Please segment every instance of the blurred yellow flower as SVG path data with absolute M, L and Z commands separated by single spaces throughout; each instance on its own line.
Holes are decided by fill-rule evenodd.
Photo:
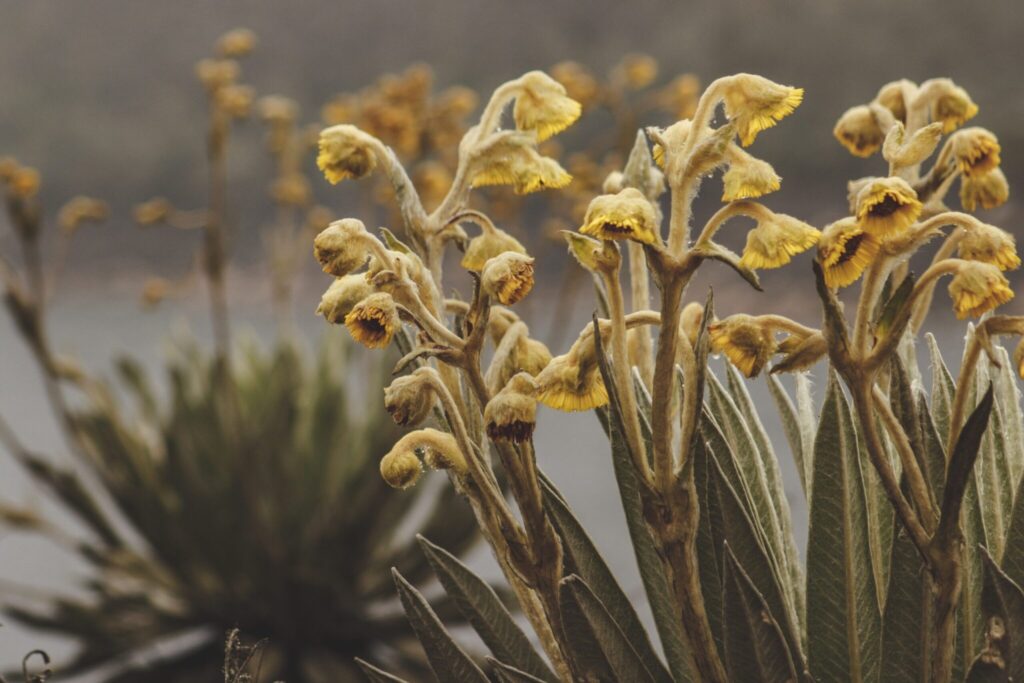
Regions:
M 391 451 L 380 460 L 380 470 L 382 478 L 391 488 L 406 489 L 414 485 L 419 479 L 422 474 L 422 465 L 414 450 L 407 447 L 403 440 L 399 440 Z
M 943 122 L 944 133 L 949 134 L 977 114 L 978 108 L 964 89 L 952 83 L 952 81 L 947 81 L 943 90 L 932 102 L 931 111 L 932 120 Z
M 1020 266 L 1021 260 L 1016 252 L 1014 236 L 1006 231 L 988 224 L 978 223 L 970 227 L 960 239 L 958 243 L 958 255 L 963 259 L 988 263 L 994 265 L 1003 271 L 1012 270 Z
M 999 206 L 1007 201 L 1009 194 L 1009 189 L 1006 177 L 1000 168 L 996 168 L 988 173 L 961 177 L 960 192 L 959 192 L 961 204 L 966 211 L 974 211 L 979 206 L 984 209 L 991 209 Z
M 247 28 L 235 28 L 222 35 L 217 42 L 217 47 L 218 51 L 222 56 L 230 58 L 236 58 L 244 56 L 248 54 L 255 48 L 257 40 L 255 33 Z

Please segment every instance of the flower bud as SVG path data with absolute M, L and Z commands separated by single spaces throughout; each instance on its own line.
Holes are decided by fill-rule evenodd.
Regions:
M 999 206 L 1007 201 L 1009 194 L 1009 188 L 1005 175 L 999 167 L 989 172 L 981 175 L 962 176 L 959 194 L 961 204 L 966 211 L 974 211 L 979 206 L 984 209 L 991 209 Z
M 869 157 L 882 147 L 885 136 L 870 108 L 864 104 L 848 109 L 838 120 L 833 131 L 835 137 L 851 154 L 863 158 Z
M 708 326 L 712 349 L 725 355 L 746 377 L 751 378 L 758 375 L 775 352 L 777 347 L 772 331 L 767 326 L 760 324 L 756 317 L 743 314 L 737 314 L 713 323 Z
M 15 161 L 7 159 L 0 178 L 8 187 L 12 195 L 20 199 L 29 199 L 37 194 L 41 183 L 41 176 L 37 169 L 19 164 Z
M 481 284 L 485 291 L 504 305 L 512 305 L 523 299 L 531 290 L 534 284 L 534 259 L 526 255 L 509 251 L 501 254 L 487 261 L 482 271 Z
M 661 131 L 660 136 L 667 147 L 667 151 L 668 155 L 676 154 L 680 152 L 685 144 L 692 127 L 692 122 L 688 119 L 682 119 Z M 666 150 L 661 143 L 655 143 L 652 147 L 652 158 L 659 167 L 664 168 L 666 161 Z
M 918 219 L 923 207 L 912 187 L 904 179 L 897 177 L 875 179 L 860 190 L 857 196 L 856 216 L 864 231 L 878 237 L 883 237 L 904 231 Z
M 365 225 L 358 219 L 348 218 L 333 222 L 314 238 L 314 255 L 325 273 L 340 277 L 357 270 L 366 263 L 369 253 L 366 241 L 367 235 Z
M 954 304 L 954 311 L 959 319 L 979 316 L 1011 300 L 1015 294 L 997 266 L 975 261 L 963 261 L 950 283 L 948 290 Z
M 239 68 L 238 63 L 230 59 L 204 59 L 196 64 L 196 75 L 208 92 L 215 92 L 235 82 L 239 75 Z
M 784 354 L 783 358 L 772 367 L 771 374 L 783 372 L 798 372 L 808 369 L 828 354 L 827 344 L 823 335 L 817 332 L 803 337 L 792 335 L 788 336 L 778 347 L 778 351 Z
M 145 226 L 149 226 L 168 221 L 175 209 L 168 200 L 162 197 L 157 197 L 137 205 L 133 211 L 134 220 L 140 225 Z
M 625 56 L 613 71 L 613 76 L 619 79 L 629 88 L 633 90 L 640 90 L 649 86 L 658 76 L 658 63 L 652 56 L 644 54 L 630 54 Z
M 217 42 L 217 50 L 221 56 L 229 58 L 237 58 L 245 56 L 251 52 L 255 47 L 257 40 L 255 33 L 249 29 L 243 28 L 235 28 L 222 35 Z
M 389 486 L 399 489 L 406 489 L 414 485 L 419 479 L 422 474 L 422 465 L 414 450 L 405 446 L 401 439 L 391 451 L 380 460 L 380 470 L 382 478 Z
M 971 226 L 960 239 L 957 246 L 959 257 L 967 260 L 978 261 L 995 265 L 1002 271 L 1013 270 L 1020 266 L 1021 261 L 1016 251 L 1014 238 L 1010 233 L 994 226 L 982 223 L 978 223 Z
M 216 90 L 216 102 L 218 107 L 232 118 L 240 119 L 249 117 L 255 92 L 251 86 L 231 84 Z
M 77 196 L 64 205 L 61 209 L 58 216 L 58 224 L 65 233 L 74 233 L 83 222 L 100 222 L 107 219 L 109 215 L 109 206 L 101 200 L 83 196 Z
M 550 69 L 551 75 L 554 79 L 563 85 L 566 90 L 568 97 L 580 103 L 582 108 L 587 108 L 596 103 L 600 95 L 600 85 L 591 73 L 579 63 L 571 61 L 565 61 L 557 64 Z
M 316 310 L 316 314 L 321 315 L 331 324 L 342 324 L 349 312 L 361 301 L 373 293 L 373 289 L 363 274 L 350 274 L 336 279 L 324 293 Z
M 340 124 L 324 129 L 319 135 L 317 165 L 332 185 L 349 178 L 357 179 L 366 176 L 376 168 L 377 160 L 372 147 L 373 139 L 357 127 L 347 124 Z
M 628 239 L 645 244 L 655 244 L 660 242 L 659 228 L 654 208 L 648 199 L 636 188 L 627 188 L 616 194 L 600 195 L 591 201 L 584 219 L 584 225 L 579 228 L 580 233 L 604 240 Z
M 403 426 L 420 424 L 427 418 L 434 404 L 433 388 L 425 375 L 426 369 L 422 368 L 408 375 L 396 378 L 391 383 L 384 391 L 386 409 L 397 425 Z
M 488 436 L 494 441 L 509 441 L 517 443 L 529 440 L 532 436 L 536 423 L 536 399 L 532 397 L 536 389 L 533 378 L 526 372 L 515 375 L 485 406 L 484 419 Z
M 468 471 L 467 461 L 456 440 L 451 434 L 430 428 L 424 428 L 411 433 L 406 438 L 424 453 L 424 463 L 433 470 L 447 470 L 459 476 L 465 475 Z
M 582 106 L 567 95 L 565 87 L 542 71 L 532 71 L 519 78 L 520 89 L 516 97 L 513 113 L 516 126 L 519 130 L 535 132 L 537 141 L 542 141 L 562 131 L 577 120 L 581 112 Z
M 738 74 L 730 79 L 724 94 L 725 115 L 736 124 L 741 143 L 745 147 L 752 144 L 758 133 L 773 126 L 784 117 L 792 113 L 803 100 L 804 89 L 780 85 L 760 76 L 749 74 Z
M 298 106 L 295 101 L 287 97 L 279 95 L 270 95 L 260 98 L 258 105 L 260 117 L 266 123 L 277 126 L 289 125 L 295 122 L 298 116 Z
M 345 324 L 354 339 L 368 348 L 383 348 L 389 345 L 395 332 L 401 326 L 396 305 L 390 294 L 379 292 L 370 295 L 358 303 L 345 317 Z
M 905 167 L 920 164 L 932 154 L 942 138 L 942 124 L 937 122 L 928 125 L 915 131 L 907 141 L 903 123 L 896 122 L 891 128 L 886 137 L 883 147 L 883 156 L 893 167 Z

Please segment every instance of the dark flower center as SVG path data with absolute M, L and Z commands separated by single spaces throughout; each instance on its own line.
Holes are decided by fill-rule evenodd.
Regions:
M 835 265 L 839 266 L 844 264 L 852 259 L 856 253 L 860 244 L 865 237 L 865 233 L 859 233 L 849 238 L 844 245 L 843 250 Z
M 887 217 L 893 214 L 901 208 L 902 204 L 895 198 L 891 195 L 887 195 L 883 201 L 873 206 L 870 211 L 871 214 L 876 217 Z

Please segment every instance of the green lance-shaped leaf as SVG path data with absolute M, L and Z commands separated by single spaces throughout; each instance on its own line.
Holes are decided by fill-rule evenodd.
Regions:
M 788 576 L 786 580 L 787 588 L 796 607 L 797 614 L 801 619 L 804 612 L 804 578 L 792 526 L 791 513 L 778 460 L 746 386 L 745 381 L 735 366 L 727 364 L 727 375 L 729 392 L 749 430 L 760 459 L 761 466 L 764 472 L 769 495 L 778 520 L 783 564 Z
M 563 542 L 563 547 L 573 571 L 582 578 L 609 612 L 610 616 L 621 629 L 628 642 L 637 651 L 658 682 L 672 683 L 673 678 L 661 662 L 630 600 L 621 587 L 585 530 L 564 501 L 553 489 L 547 481 L 542 481 L 545 505 L 551 520 Z
M 453 598 L 459 610 L 466 618 L 495 657 L 519 669 L 545 681 L 557 681 L 557 677 L 547 666 L 491 587 L 457 558 L 445 550 L 419 535 L 418 541 L 430 564 L 448 595 Z
M 725 531 L 718 488 L 718 481 L 711 476 L 712 465 L 708 449 L 703 439 L 698 439 L 693 453 L 694 483 L 700 502 L 700 518 L 696 546 L 702 591 L 709 623 L 719 652 L 725 652 L 722 601 L 723 593 L 722 574 Z
M 614 680 L 641 683 L 654 683 L 655 679 L 644 662 L 626 638 L 618 624 L 613 620 L 605 607 L 585 582 L 578 575 L 572 575 L 562 580 L 561 587 L 562 592 L 571 592 L 596 641 L 615 676 Z
M 944 442 L 948 439 L 950 416 L 955 388 L 955 383 L 943 359 L 936 340 L 932 333 L 927 333 L 926 339 L 929 349 L 932 372 L 932 411 L 936 427 Z
M 486 676 L 463 649 L 449 635 L 438 617 L 423 596 L 394 569 L 393 576 L 401 602 L 411 625 L 425 652 L 430 666 L 440 683 L 489 683 Z
M 599 334 L 595 338 L 596 351 L 602 374 L 610 395 L 609 409 L 595 411 L 611 443 L 612 463 L 637 564 L 670 671 L 677 681 L 690 681 L 688 658 L 684 642 L 679 617 L 674 610 L 675 600 L 667 579 L 660 555 L 644 518 L 639 481 L 624 433 L 608 361 Z
M 893 328 L 894 323 L 913 289 L 915 282 L 915 277 L 911 274 L 902 280 L 901 284 L 892 295 L 886 301 L 882 307 L 875 326 L 875 335 L 879 338 L 886 336 Z
M 985 571 L 982 599 L 982 608 L 986 622 L 985 645 L 971 670 L 972 676 L 977 670 L 998 674 L 1001 668 L 1004 681 L 1024 681 L 1024 594 L 1019 585 L 1001 570 L 986 548 L 982 547 L 976 550 L 982 558 Z M 988 665 L 993 663 L 998 664 L 994 671 Z
M 1024 475 L 1017 482 L 1014 506 L 1010 519 L 1005 544 L 1005 551 L 1001 561 L 1002 568 L 1013 581 L 1020 585 L 1024 585 Z
M 926 569 L 920 554 L 903 529 L 899 527 L 895 532 L 882 629 L 882 647 L 880 683 L 903 683 L 907 681 L 923 681 L 925 674 L 922 644 L 928 642 L 928 630 L 930 622 L 925 611 L 931 597 L 926 578 Z
M 878 673 L 881 619 L 869 544 L 865 495 L 858 459 L 858 446 L 849 405 L 833 373 L 830 378 L 815 444 L 815 461 L 807 554 L 807 638 L 810 669 L 816 679 L 826 681 L 875 681 Z
M 406 681 L 379 668 L 360 658 L 355 658 L 356 663 L 370 682 L 371 683 L 406 683 Z
M 917 412 L 922 440 L 924 471 L 927 481 L 937 500 L 941 500 L 945 484 L 946 455 L 944 439 L 940 435 L 923 389 L 918 386 L 916 393 Z
M 999 345 L 997 349 L 999 364 L 996 380 L 996 400 L 1003 416 L 1007 447 L 1007 458 L 1009 465 L 1011 481 L 1015 485 L 1024 473 L 1024 413 L 1021 408 L 1021 392 L 1018 386 L 1018 380 L 1014 370 L 1015 366 L 1005 348 Z
M 774 402 L 782 423 L 783 429 L 792 454 L 803 492 L 806 500 L 808 496 L 807 480 L 809 468 L 805 468 L 805 461 L 808 457 L 804 450 L 804 428 L 801 422 L 801 416 L 778 376 L 769 374 L 767 380 L 769 392 Z
M 792 657 L 782 633 L 767 604 L 726 543 L 723 573 L 724 591 L 723 604 L 725 635 L 725 661 L 731 681 L 757 681 L 765 683 L 786 683 L 797 680 Z
M 494 675 L 499 683 L 543 683 L 543 681 L 525 672 L 487 656 L 486 660 L 494 670 Z
M 568 645 L 568 654 L 572 659 L 574 665 L 587 680 L 608 681 L 616 680 L 615 675 L 590 622 L 575 594 L 566 583 L 570 577 L 565 577 L 560 584 L 559 599 L 560 614 L 562 619 L 562 629 Z

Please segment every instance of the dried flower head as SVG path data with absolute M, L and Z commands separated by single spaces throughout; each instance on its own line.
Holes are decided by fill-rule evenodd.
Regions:
M 140 225 L 145 226 L 153 225 L 167 221 L 174 212 L 174 208 L 168 200 L 162 197 L 157 197 L 137 205 L 133 211 L 134 220 Z
M 729 154 L 729 168 L 723 175 L 723 189 L 722 202 L 728 202 L 744 199 L 756 198 L 778 190 L 781 185 L 781 180 L 771 165 L 744 152 L 737 147 L 733 147 Z
M 613 77 L 618 79 L 627 87 L 634 90 L 639 90 L 647 87 L 656 80 L 658 73 L 658 62 L 649 55 L 636 53 L 626 55 L 613 70 Z
M 956 132 L 951 137 L 952 152 L 959 170 L 967 177 L 986 174 L 999 167 L 1001 148 L 997 139 L 990 131 L 979 127 L 971 127 Z
M 1021 260 L 1016 252 L 1014 236 L 1006 231 L 994 226 L 982 223 L 973 224 L 958 241 L 958 255 L 963 259 L 987 263 L 997 266 L 1001 271 L 1013 270 L 1020 266 Z
M 949 285 L 948 290 L 954 304 L 954 311 L 958 318 L 978 317 L 1011 300 L 1014 294 L 1002 272 L 994 265 L 977 261 L 962 261 Z
M 6 158 L 0 178 L 8 187 L 11 194 L 15 197 L 22 199 L 29 199 L 37 194 L 41 184 L 41 176 L 37 169 L 19 164 L 12 159 Z
M 537 390 L 532 375 L 524 372 L 513 376 L 503 388 L 486 404 L 484 415 L 487 435 L 494 441 L 524 442 L 531 438 L 536 424 L 536 400 L 533 395 Z
M 307 206 L 312 199 L 312 189 L 308 179 L 300 173 L 292 172 L 280 176 L 271 183 L 270 190 L 270 197 L 279 204 L 298 207 Z
M 217 42 L 217 50 L 221 56 L 229 58 L 237 58 L 242 57 L 250 53 L 255 48 L 257 41 L 255 33 L 247 28 L 236 28 L 227 32 L 220 37 Z
M 251 111 L 255 93 L 252 87 L 244 85 L 231 84 L 217 90 L 215 97 L 216 104 L 224 113 L 233 118 L 240 119 L 247 118 Z
M 77 196 L 67 202 L 61 209 L 58 216 L 58 223 L 64 232 L 69 233 L 76 231 L 81 224 L 87 222 L 100 222 L 107 219 L 110 211 L 107 203 L 94 198 L 83 196 Z
M 520 254 L 527 254 L 526 250 L 520 242 L 510 234 L 499 228 L 489 226 L 484 228 L 482 233 L 470 240 L 461 262 L 462 267 L 468 270 L 478 272 L 482 270 L 487 261 L 505 252 L 512 252 Z
M 532 71 L 519 78 L 520 90 L 516 97 L 513 113 L 516 126 L 519 130 L 535 132 L 538 141 L 542 141 L 564 130 L 579 118 L 582 108 L 580 103 L 568 96 L 565 86 L 541 71 Z
M 527 137 L 519 134 L 501 136 L 480 152 L 473 165 L 472 186 L 477 187 L 499 185 L 512 185 L 516 194 L 526 194 L 550 188 L 555 189 L 564 187 L 571 182 L 572 176 L 556 161 L 539 153 L 535 148 L 532 136 Z
M 151 308 L 155 307 L 163 301 L 168 295 L 172 287 L 172 283 L 165 278 L 151 277 L 146 279 L 143 286 L 143 290 L 140 298 L 140 302 L 144 308 Z
M 345 316 L 345 324 L 354 339 L 368 348 L 383 348 L 389 345 L 395 332 L 400 326 L 397 307 L 391 295 L 383 292 L 377 292 L 367 297 L 354 306 L 352 310 Z
M 864 158 L 871 156 L 881 148 L 886 137 L 869 106 L 860 105 L 848 109 L 838 120 L 833 131 L 835 138 L 853 155 Z
M 389 486 L 399 489 L 406 489 L 414 485 L 422 475 L 422 464 L 414 449 L 410 448 L 403 439 L 398 441 L 392 449 L 380 460 L 380 470 L 382 478 Z
M 821 233 L 818 249 L 819 259 L 823 269 L 825 282 L 829 288 L 845 287 L 857 280 L 878 254 L 880 243 L 875 237 L 863 230 L 854 218 L 845 218 L 829 225 Z
M 753 143 L 758 133 L 772 127 L 783 118 L 793 112 L 802 101 L 804 93 L 803 89 L 780 85 L 760 76 L 749 74 L 739 74 L 731 79 L 724 95 L 725 112 L 728 118 L 736 124 L 741 143 L 746 147 Z
M 551 408 L 566 412 L 584 411 L 607 404 L 609 397 L 595 360 L 580 353 L 571 351 L 567 354 L 555 357 L 535 378 L 537 389 L 537 400 Z
M 317 235 L 314 241 L 314 255 L 325 273 L 340 277 L 355 271 L 362 267 L 366 262 L 368 257 L 367 234 L 365 226 L 359 219 L 347 218 L 332 223 Z
M 1009 187 L 1005 176 L 1000 168 L 996 168 L 988 173 L 978 175 L 964 176 L 961 180 L 959 195 L 962 207 L 968 211 L 974 211 L 979 206 L 984 209 L 991 209 L 999 206 L 1007 201 L 1009 194 Z
M 349 178 L 357 179 L 366 176 L 376 168 L 377 160 L 372 147 L 373 139 L 361 130 L 349 124 L 339 124 L 325 129 L 319 134 L 317 164 L 329 182 L 335 184 Z
M 512 305 L 523 299 L 531 290 L 534 284 L 534 259 L 527 255 L 511 251 L 507 251 L 488 260 L 485 264 L 481 274 L 481 284 L 485 291 L 504 305 Z
M 636 188 L 627 188 L 616 194 L 601 195 L 593 199 L 588 207 L 580 233 L 604 240 L 628 239 L 645 244 L 657 244 L 660 240 L 655 210 L 649 200 Z
M 293 124 L 298 116 L 298 104 L 290 98 L 280 95 L 269 95 L 261 98 L 258 103 L 259 117 L 268 124 L 276 126 L 287 126 Z
M 778 348 L 773 333 L 767 326 L 760 323 L 757 318 L 743 314 L 736 314 L 710 324 L 708 328 L 712 349 L 723 354 L 748 378 L 757 376 Z
M 373 293 L 373 289 L 363 274 L 351 274 L 336 278 L 323 295 L 315 313 L 324 317 L 326 321 L 332 324 L 342 324 L 350 311 L 361 301 Z
M 573 61 L 563 61 L 553 66 L 550 70 L 551 76 L 565 87 L 567 96 L 580 103 L 581 107 L 585 109 L 595 104 L 600 96 L 600 86 L 597 80 L 583 65 Z
M 196 64 L 196 75 L 207 91 L 213 93 L 235 82 L 239 76 L 240 70 L 237 62 L 230 59 L 203 59 Z
M 939 121 L 943 123 L 945 133 L 951 133 L 977 114 L 978 108 L 965 90 L 947 79 L 941 79 L 940 93 L 931 102 L 931 117 L 933 121 Z
M 757 226 L 748 233 L 746 244 L 740 260 L 741 265 L 751 269 L 768 268 L 778 268 L 790 262 L 792 256 L 803 252 L 817 244 L 821 233 L 811 226 L 795 218 L 784 214 L 771 213 L 759 220 Z
M 920 215 L 923 207 L 914 190 L 906 181 L 899 177 L 877 178 L 866 184 L 857 195 L 856 204 L 856 216 L 864 231 L 876 237 L 883 237 L 903 231 L 915 222 Z
M 416 436 L 416 447 L 423 452 L 424 463 L 433 470 L 447 470 L 459 476 L 465 475 L 468 471 L 468 466 L 465 457 L 456 440 L 451 434 L 430 428 L 425 428 L 412 433 Z
M 385 407 L 397 425 L 403 426 L 420 424 L 427 418 L 434 405 L 434 394 L 427 373 L 434 371 L 424 368 L 420 368 L 412 373 L 395 379 L 391 383 L 384 391 L 384 399 Z

